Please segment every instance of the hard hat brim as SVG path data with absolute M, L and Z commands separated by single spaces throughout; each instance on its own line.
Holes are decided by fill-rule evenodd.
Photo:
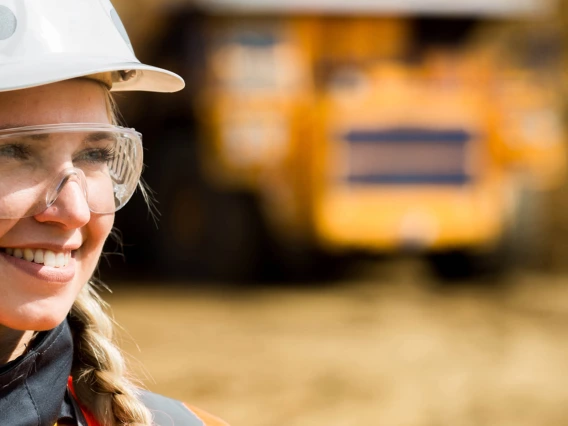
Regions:
M 115 62 L 108 58 L 94 57 L 87 57 L 77 58 L 77 56 L 63 55 L 58 55 L 57 58 L 40 58 L 36 61 L 29 61 L 0 64 L 0 76 L 1 86 L 0 91 L 9 91 L 35 87 L 70 79 L 87 76 L 93 74 L 118 71 L 137 71 L 123 81 L 114 81 L 111 90 L 116 91 L 141 91 L 164 92 L 175 92 L 181 90 L 186 85 L 179 75 L 169 71 L 137 62 L 124 62 L 119 59 Z

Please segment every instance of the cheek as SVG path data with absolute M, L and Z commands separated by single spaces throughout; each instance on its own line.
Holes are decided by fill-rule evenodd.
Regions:
M 95 215 L 95 217 L 90 221 L 95 223 L 91 226 L 93 226 L 93 239 L 99 244 L 104 244 L 104 242 L 109 235 L 112 229 L 114 222 L 114 214 L 107 215 Z
M 0 239 L 10 231 L 19 221 L 18 219 L 14 220 L 0 219 Z
M 114 223 L 114 215 L 92 215 L 91 220 L 83 230 L 85 239 L 85 243 L 83 247 L 85 256 L 92 260 L 93 256 L 97 262 L 106 240 L 110 234 Z

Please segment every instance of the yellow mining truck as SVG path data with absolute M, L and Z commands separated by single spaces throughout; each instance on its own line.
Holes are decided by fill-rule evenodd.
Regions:
M 314 251 L 333 253 L 398 253 L 409 250 L 426 254 L 439 273 L 446 276 L 502 270 L 521 255 L 533 255 L 537 249 L 537 232 L 543 205 L 542 195 L 562 181 L 566 167 L 561 95 L 559 89 L 561 65 L 561 35 L 545 13 L 551 5 L 543 1 L 433 2 L 400 1 L 348 2 L 208 0 L 202 5 L 207 12 L 205 62 L 207 77 L 196 99 L 203 140 L 201 153 L 207 180 L 222 193 L 247 194 L 258 209 L 257 215 L 282 259 L 305 262 Z
M 186 76 L 192 90 L 176 106 L 176 114 L 190 110 L 194 113 L 198 137 L 159 131 L 160 147 L 147 173 L 157 173 L 163 182 L 155 185 L 162 213 L 162 237 L 153 253 L 181 272 L 205 267 L 208 274 L 224 278 L 248 277 L 262 269 L 286 271 L 311 267 L 318 254 L 341 255 L 352 253 L 386 254 L 408 252 L 424 254 L 440 274 L 450 276 L 504 270 L 515 260 L 538 253 L 538 227 L 544 206 L 543 195 L 562 182 L 566 168 L 561 90 L 562 35 L 550 17 L 554 5 L 544 0 L 381 1 L 299 0 L 196 0 L 191 28 L 191 77 Z M 184 36 L 176 29 L 165 46 L 176 45 Z
M 324 253 L 398 253 L 409 250 L 426 254 L 438 272 L 446 276 L 503 270 L 521 255 L 537 254 L 538 228 L 542 219 L 543 195 L 562 181 L 566 167 L 561 95 L 559 89 L 561 65 L 561 35 L 550 19 L 551 5 L 545 2 L 430 2 L 346 2 L 207 0 L 206 79 L 198 98 L 203 139 L 202 156 L 208 181 L 221 191 L 250 195 L 278 252 L 298 254 L 282 258 L 307 261 L 314 248 Z

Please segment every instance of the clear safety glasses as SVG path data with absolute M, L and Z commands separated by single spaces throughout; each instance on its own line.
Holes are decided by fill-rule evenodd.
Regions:
M 143 165 L 143 159 L 141 134 L 132 129 L 105 124 L 57 124 L 14 128 L 0 131 L 0 219 L 17 219 L 38 214 L 54 204 L 61 192 L 72 182 L 78 184 L 92 212 L 100 214 L 111 214 L 122 208 L 132 196 L 138 184 Z

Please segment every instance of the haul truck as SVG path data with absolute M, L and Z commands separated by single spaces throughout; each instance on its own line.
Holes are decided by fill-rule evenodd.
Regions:
M 156 189 L 164 195 L 160 208 L 165 237 L 155 251 L 181 271 L 188 263 L 208 265 L 208 272 L 223 278 L 246 277 L 263 265 L 285 271 L 310 267 L 319 254 L 338 256 L 350 253 L 386 254 L 409 251 L 425 255 L 441 275 L 502 271 L 515 259 L 538 252 L 538 219 L 544 205 L 542 196 L 562 182 L 566 165 L 560 89 L 560 35 L 548 17 L 554 5 L 542 0 L 417 1 L 205 0 L 196 3 L 202 14 L 193 30 L 199 32 L 202 75 L 189 101 L 197 116 L 196 166 L 209 195 L 178 178 Z M 186 168 L 189 182 L 194 173 L 184 158 L 186 148 L 172 149 L 165 146 L 170 175 L 176 165 Z

